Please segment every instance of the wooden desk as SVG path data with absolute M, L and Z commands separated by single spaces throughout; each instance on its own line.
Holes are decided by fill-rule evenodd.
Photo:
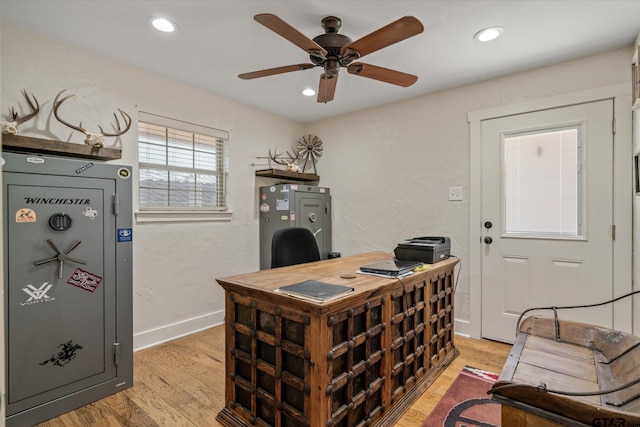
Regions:
M 344 274 L 353 274 L 362 265 L 392 258 L 388 253 L 376 252 L 216 279 L 225 290 L 226 310 L 225 407 L 217 416 L 218 421 L 227 426 L 310 426 L 314 427 L 392 425 L 427 388 L 458 354 L 454 344 L 454 305 L 453 296 L 455 257 L 443 261 L 424 271 L 400 280 L 357 274 L 355 279 L 340 278 Z M 274 292 L 277 288 L 310 279 L 355 287 L 353 294 L 322 304 L 316 304 Z

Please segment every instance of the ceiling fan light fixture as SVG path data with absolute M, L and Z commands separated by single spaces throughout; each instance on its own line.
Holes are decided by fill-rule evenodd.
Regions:
M 490 27 L 483 29 L 479 31 L 474 35 L 474 39 L 478 41 L 485 42 L 494 40 L 501 36 L 504 32 L 504 29 L 502 27 L 494 26 L 495 27 Z
M 176 24 L 169 20 L 165 18 L 151 18 L 150 21 L 151 25 L 158 30 L 164 32 L 174 32 L 177 28 Z
M 302 94 L 309 97 L 313 96 L 317 93 L 316 92 L 314 89 L 310 88 L 304 88 L 306 89 L 302 90 Z

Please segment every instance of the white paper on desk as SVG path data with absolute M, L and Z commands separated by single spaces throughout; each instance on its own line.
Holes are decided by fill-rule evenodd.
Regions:
M 356 273 L 359 274 L 369 275 L 374 276 L 388 278 L 404 278 L 409 276 L 413 274 L 413 271 L 410 271 L 401 275 L 389 275 L 378 273 L 364 272 L 360 270 L 357 270 Z

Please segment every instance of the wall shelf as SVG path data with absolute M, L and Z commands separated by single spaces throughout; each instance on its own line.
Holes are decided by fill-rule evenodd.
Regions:
M 286 179 L 304 182 L 309 182 L 320 181 L 320 176 L 313 174 L 293 172 L 284 170 L 275 169 L 271 168 L 272 169 L 258 170 L 255 171 L 255 175 L 258 177 L 264 177 L 282 179 Z
M 6 151 L 47 154 L 52 155 L 60 155 L 70 157 L 83 158 L 97 160 L 114 160 L 121 159 L 121 150 L 110 148 L 103 148 L 95 147 L 90 145 L 37 138 L 11 134 L 2 134 L 2 150 Z

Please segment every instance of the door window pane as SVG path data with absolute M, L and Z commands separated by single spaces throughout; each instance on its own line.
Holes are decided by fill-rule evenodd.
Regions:
M 504 194 L 505 230 L 507 234 L 574 237 L 581 236 L 581 183 L 580 174 L 581 148 L 579 127 L 572 127 L 509 135 L 505 136 L 503 148 L 504 168 Z

